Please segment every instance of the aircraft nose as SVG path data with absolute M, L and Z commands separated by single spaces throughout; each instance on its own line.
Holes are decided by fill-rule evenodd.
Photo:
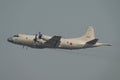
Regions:
M 13 41 L 12 37 L 11 37 L 6 40 L 9 42 L 13 42 Z

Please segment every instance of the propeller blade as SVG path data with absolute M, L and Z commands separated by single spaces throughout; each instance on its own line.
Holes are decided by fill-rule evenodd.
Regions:
M 39 33 L 39 37 L 38 35 L 39 39 L 41 39 L 42 35 L 40 31 Z
M 37 35 L 36 33 L 34 40 L 36 43 L 37 39 Z

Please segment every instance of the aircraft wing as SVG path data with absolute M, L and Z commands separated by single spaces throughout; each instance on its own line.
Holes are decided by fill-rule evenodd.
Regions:
M 95 44 L 97 44 L 95 43 L 99 40 L 97 39 L 93 39 L 93 40 L 86 42 L 85 48 L 86 47 L 91 47 Z
M 53 36 L 52 38 L 45 42 L 45 46 L 47 47 L 51 47 L 54 48 L 59 46 L 60 42 L 61 36 Z

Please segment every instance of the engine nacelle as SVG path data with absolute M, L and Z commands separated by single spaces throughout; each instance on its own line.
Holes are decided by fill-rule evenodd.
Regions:
M 42 35 L 41 38 L 42 39 L 46 41 L 49 41 L 47 40 L 51 39 L 51 37 L 47 35 Z

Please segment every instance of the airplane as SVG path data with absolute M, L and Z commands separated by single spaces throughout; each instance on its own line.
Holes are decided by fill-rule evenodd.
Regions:
M 77 38 L 71 38 L 65 39 L 67 38 L 63 38 L 60 36 L 55 36 L 57 35 L 50 37 L 52 36 L 45 35 L 40 33 L 42 32 L 39 32 L 39 34 L 32 35 L 20 34 L 15 35 L 7 39 L 7 41 L 15 44 L 20 45 L 27 46 L 33 48 L 40 48 L 38 49 L 49 48 L 68 49 L 72 50 L 75 49 L 82 49 L 91 48 L 103 46 L 112 46 L 111 44 L 105 43 L 99 43 L 97 38 L 95 38 L 94 30 L 92 26 L 89 26 L 86 33 L 84 33 L 86 34 L 82 36 Z

